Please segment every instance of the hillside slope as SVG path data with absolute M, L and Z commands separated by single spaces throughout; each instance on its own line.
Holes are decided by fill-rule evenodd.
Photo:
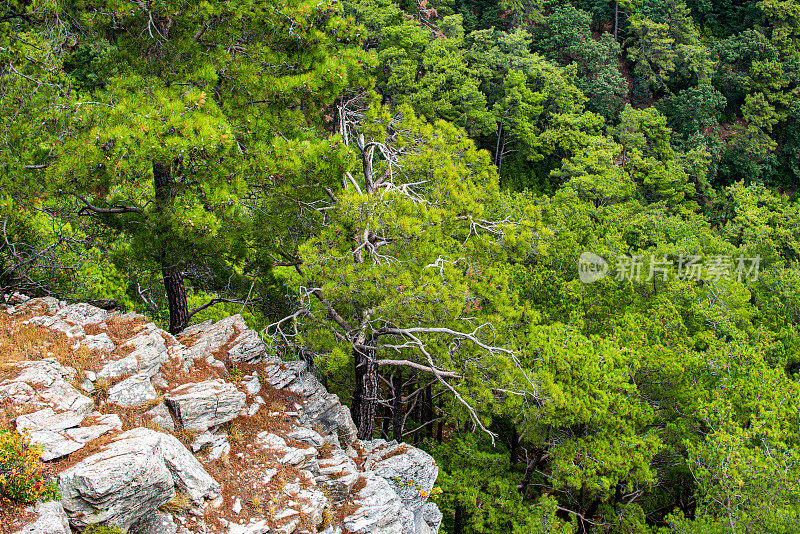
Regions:
M 112 313 L 83 303 L 68 305 L 53 298 L 21 299 L 17 305 L 0 310 L 0 424 L 28 434 L 33 444 L 42 445 L 48 473 L 58 484 L 62 501 L 26 510 L 9 515 L 18 519 L 0 526 L 0 532 L 49 533 L 79 531 L 92 524 L 107 524 L 135 533 L 329 533 L 428 534 L 438 532 L 442 514 L 427 498 L 439 471 L 430 455 L 411 446 L 381 440 L 357 441 L 349 411 L 306 370 L 304 362 L 284 362 L 268 352 L 255 331 L 248 329 L 239 315 L 193 326 L 176 339 L 139 315 Z

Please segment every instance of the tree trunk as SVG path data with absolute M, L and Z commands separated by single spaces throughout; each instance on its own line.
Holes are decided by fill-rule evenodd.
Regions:
M 170 317 L 169 332 L 174 335 L 178 334 L 188 326 L 188 307 L 183 277 L 179 268 L 167 265 L 164 254 L 162 254 L 162 273 L 169 306 Z
M 421 436 L 424 429 L 419 428 L 424 424 L 424 403 L 425 405 L 424 391 L 419 392 L 419 382 L 417 378 L 415 385 L 416 394 L 414 406 L 414 422 L 417 424 L 414 432 L 414 438 L 413 442 L 415 446 L 419 445 Z
M 356 382 L 351 409 L 351 414 L 358 429 L 357 438 L 362 439 L 371 439 L 377 405 L 378 373 L 378 368 L 375 358 L 374 350 L 358 349 L 354 351 L 355 377 Z
M 619 6 L 618 2 L 615 2 L 615 11 L 614 32 L 614 36 L 615 42 L 618 42 L 618 38 L 619 16 Z
M 464 528 L 464 524 L 465 506 L 458 504 L 455 508 L 454 521 L 453 534 L 463 534 Z
M 382 413 L 381 438 L 388 441 L 390 440 L 389 434 L 390 435 L 392 420 L 392 411 L 387 405 L 382 405 L 381 411 Z
M 512 431 L 510 453 L 510 461 L 512 469 L 515 467 L 519 460 L 519 436 L 515 426 L 513 426 Z
M 425 412 L 424 418 L 425 420 L 424 424 L 427 426 L 425 434 L 430 438 L 434 437 L 433 436 L 433 431 L 434 427 L 433 423 L 434 417 L 435 419 L 434 413 L 432 397 L 432 385 L 429 384 L 425 390 L 425 402 L 424 406 Z
M 183 276 L 179 266 L 179 255 L 183 253 L 180 244 L 162 235 L 160 239 L 160 260 L 163 279 L 168 302 L 170 316 L 169 333 L 178 334 L 188 326 L 189 317 L 188 306 Z M 165 204 L 175 196 L 172 172 L 169 166 L 161 163 L 153 163 L 155 199 L 159 209 L 163 209 Z
M 402 374 L 399 373 L 392 376 L 392 385 L 394 392 L 392 411 L 393 421 L 393 439 L 399 442 L 403 442 L 403 419 L 404 413 L 403 390 L 403 385 Z

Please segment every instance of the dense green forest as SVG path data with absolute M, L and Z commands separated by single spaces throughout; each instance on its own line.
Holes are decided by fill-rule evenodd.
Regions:
M 199 0 L 3 0 L 0 21 L 0 294 L 54 295 L 67 300 L 115 299 L 120 306 L 147 314 L 177 334 L 189 324 L 241 312 L 282 357 L 302 359 L 351 409 L 361 438 L 381 437 L 412 442 L 430 452 L 441 466 L 439 502 L 449 533 L 790 533 L 800 531 L 800 27 L 800 0 Z

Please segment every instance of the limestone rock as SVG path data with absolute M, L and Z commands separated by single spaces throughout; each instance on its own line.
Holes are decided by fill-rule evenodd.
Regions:
M 335 500 L 344 500 L 350 492 L 360 476 L 358 469 L 354 461 L 346 455 L 344 451 L 338 448 L 332 450 L 329 458 L 318 458 L 316 466 L 313 471 L 316 477 L 317 484 L 327 490 Z
M 70 411 L 57 413 L 52 408 L 48 407 L 33 413 L 17 417 L 16 422 L 16 427 L 19 432 L 30 430 L 50 430 L 55 431 L 64 430 L 78 426 L 87 415 Z
M 149 376 L 145 373 L 139 373 L 124 380 L 113 386 L 108 392 L 108 402 L 125 407 L 133 407 L 142 405 L 159 397 L 157 393 L 150 381 Z
M 213 434 L 207 431 L 197 436 L 191 445 L 192 451 L 196 453 L 205 449 L 209 449 L 209 459 L 217 459 L 230 452 L 230 444 L 225 434 Z
M 364 469 L 372 471 L 389 482 L 402 501 L 405 507 L 413 512 L 426 502 L 420 498 L 420 490 L 428 492 L 432 489 L 438 475 L 438 466 L 430 455 L 419 449 L 403 444 L 381 440 L 372 440 L 369 445 L 376 448 L 368 456 L 364 464 Z
M 165 434 L 159 434 L 161 438 L 161 452 L 165 464 L 172 474 L 176 487 L 190 496 L 195 503 L 200 503 L 204 499 L 212 500 L 221 496 L 219 483 L 208 474 L 198 460 L 173 436 Z
M 114 350 L 116 347 L 110 337 L 105 333 L 99 333 L 101 334 L 87 336 L 81 341 L 81 345 L 86 348 L 92 350 L 97 350 L 109 352 Z
M 284 464 L 299 466 L 305 464 L 317 455 L 317 450 L 313 447 L 300 448 L 289 446 L 282 437 L 273 434 L 268 431 L 265 431 L 258 434 L 257 439 L 257 444 L 263 449 L 276 455 L 279 461 Z
M 436 504 L 428 501 L 415 516 L 415 532 L 422 534 L 435 534 L 439 531 L 443 517 L 443 515 Z
M 130 528 L 129 534 L 177 534 L 177 526 L 172 515 L 159 511 L 153 511 L 143 517 Z
M 185 384 L 169 392 L 165 397 L 165 401 L 176 416 L 179 423 L 187 429 L 204 431 L 210 427 L 219 425 L 237 417 L 245 404 L 246 395 L 238 390 L 233 384 L 216 379 L 197 383 Z
M 41 430 L 39 431 L 33 431 L 29 432 L 30 440 L 33 445 L 37 445 L 42 447 L 42 453 L 41 457 L 42 461 L 50 461 L 72 453 L 84 447 L 85 443 L 78 442 L 69 437 L 63 432 L 59 432 L 47 430 Z
M 37 519 L 16 534 L 71 534 L 68 518 L 60 502 L 56 501 L 51 501 L 37 505 L 35 512 L 39 513 Z
M 175 431 L 175 426 L 172 417 L 166 405 L 162 402 L 153 408 L 145 412 L 144 415 L 150 417 L 153 422 L 168 431 Z
M 14 314 L 22 314 L 39 313 L 44 310 L 48 314 L 55 314 L 62 307 L 62 303 L 53 297 L 44 297 L 40 298 L 29 299 L 19 304 L 15 305 L 14 310 Z
M 244 377 L 241 382 L 244 387 L 247 394 L 250 395 L 257 395 L 260 391 L 262 387 L 259 377 L 257 373 L 252 374 Z
M 86 334 L 81 324 L 75 323 L 56 316 L 36 316 L 27 321 L 27 322 L 34 325 L 49 328 L 49 329 L 63 333 L 67 338 L 82 337 Z
M 85 459 L 78 464 L 62 472 L 59 476 L 59 490 L 62 497 L 61 502 L 74 527 L 82 528 L 91 524 L 104 522 L 126 529 L 139 520 L 175 496 L 173 476 L 164 463 L 161 448 L 161 434 L 144 429 L 136 429 L 123 434 L 103 450 Z
M 96 375 L 101 378 L 115 378 L 129 374 L 140 373 L 149 376 L 154 376 L 160 370 L 160 365 L 168 359 L 168 351 L 163 337 L 159 332 L 151 331 L 143 331 L 119 346 L 124 349 L 133 349 L 130 353 L 121 358 L 113 359 L 104 365 Z
M 107 321 L 109 315 L 107 311 L 85 303 L 75 303 L 62 308 L 56 313 L 54 317 L 84 326 L 93 325 Z
M 364 475 L 366 479 L 366 485 L 354 496 L 354 504 L 359 508 L 350 515 L 344 518 L 344 526 L 349 531 L 358 534 L 411 534 L 413 527 L 413 514 L 404 507 L 400 499 L 386 480 L 374 474 L 369 472 Z
M 287 434 L 287 437 L 293 439 L 307 443 L 314 447 L 321 447 L 325 442 L 324 438 L 314 430 L 304 426 L 299 426 Z

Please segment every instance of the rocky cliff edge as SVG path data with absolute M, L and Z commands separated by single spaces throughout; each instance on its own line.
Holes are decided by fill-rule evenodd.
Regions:
M 257 333 L 248 329 L 240 315 L 191 327 L 175 338 L 140 315 L 115 313 L 82 303 L 68 305 L 51 297 L 30 299 L 17 295 L 15 305 L 0 308 L 0 423 L 15 427 L 42 448 L 48 474 L 57 482 L 61 500 L 30 507 L 16 525 L 0 527 L 0 531 L 30 534 L 70 534 L 94 524 L 113 526 L 135 534 L 220 533 L 430 534 L 438 532 L 442 514 L 427 498 L 438 475 L 438 466 L 428 454 L 409 445 L 381 440 L 359 441 L 349 411 L 298 361 L 282 361 L 266 349 Z

